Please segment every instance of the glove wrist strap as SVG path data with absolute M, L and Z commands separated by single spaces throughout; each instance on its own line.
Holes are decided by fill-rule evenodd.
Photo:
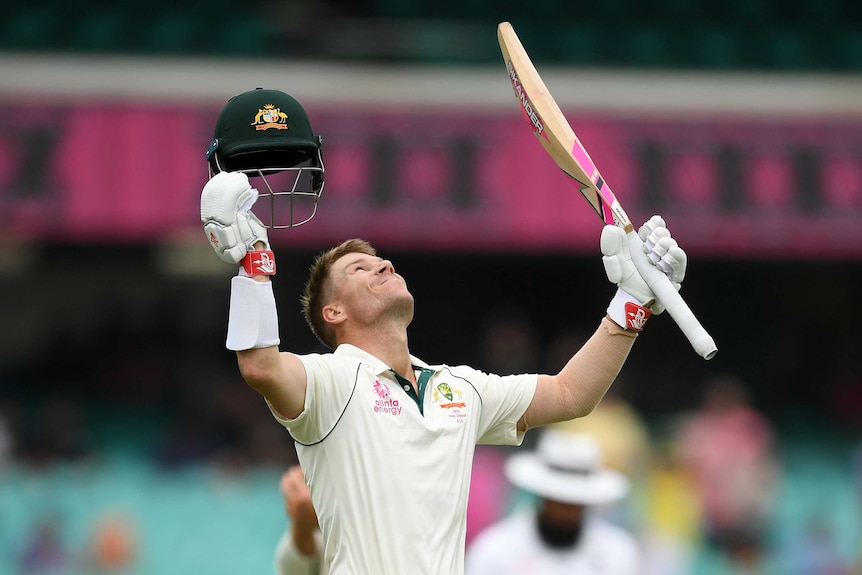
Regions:
M 636 332 L 642 331 L 643 327 L 647 320 L 653 313 L 650 309 L 641 305 L 638 300 L 623 290 L 619 288 L 607 308 L 607 314 L 616 324 L 625 329 Z
M 248 277 L 236 276 L 231 279 L 230 305 L 226 345 L 227 349 L 237 351 L 274 346 L 280 344 L 277 311 L 271 281 L 257 281 Z
M 247 253 L 240 262 L 241 265 L 239 275 L 246 277 L 251 277 L 257 275 L 262 275 L 271 276 L 276 274 L 276 266 L 274 254 L 272 250 L 266 249 L 264 250 L 252 250 Z

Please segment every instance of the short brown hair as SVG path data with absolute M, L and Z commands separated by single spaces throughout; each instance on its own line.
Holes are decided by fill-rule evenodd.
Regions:
M 337 346 L 333 330 L 323 319 L 322 310 L 331 294 L 328 281 L 333 263 L 345 255 L 352 253 L 361 253 L 373 256 L 377 255 L 375 248 L 365 240 L 354 238 L 345 241 L 341 244 L 318 255 L 310 268 L 309 278 L 305 286 L 304 292 L 300 299 L 305 319 L 315 336 L 325 345 L 333 349 Z

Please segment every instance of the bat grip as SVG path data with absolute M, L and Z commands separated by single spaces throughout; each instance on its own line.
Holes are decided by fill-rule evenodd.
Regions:
M 695 350 L 699 355 L 708 360 L 715 356 L 717 348 L 713 339 L 703 327 L 665 274 L 651 262 L 648 257 L 643 251 L 643 243 L 636 231 L 629 231 L 627 235 L 632 260 L 639 273 L 688 339 Z

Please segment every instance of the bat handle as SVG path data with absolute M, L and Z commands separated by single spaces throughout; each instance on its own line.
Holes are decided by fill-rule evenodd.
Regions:
M 627 233 L 632 260 L 637 270 L 659 300 L 686 336 L 698 354 L 708 360 L 715 356 L 718 350 L 713 339 L 704 328 L 675 288 L 667 276 L 649 260 L 648 256 L 643 251 L 643 243 L 635 230 Z

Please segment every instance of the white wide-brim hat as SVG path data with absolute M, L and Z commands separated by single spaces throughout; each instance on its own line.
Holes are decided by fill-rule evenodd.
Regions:
M 535 451 L 512 454 L 505 462 L 504 471 L 508 479 L 515 485 L 543 498 L 565 503 L 592 506 L 610 504 L 624 497 L 629 492 L 629 480 L 617 471 L 601 467 L 601 454 L 598 444 L 591 436 L 548 429 L 540 437 Z

